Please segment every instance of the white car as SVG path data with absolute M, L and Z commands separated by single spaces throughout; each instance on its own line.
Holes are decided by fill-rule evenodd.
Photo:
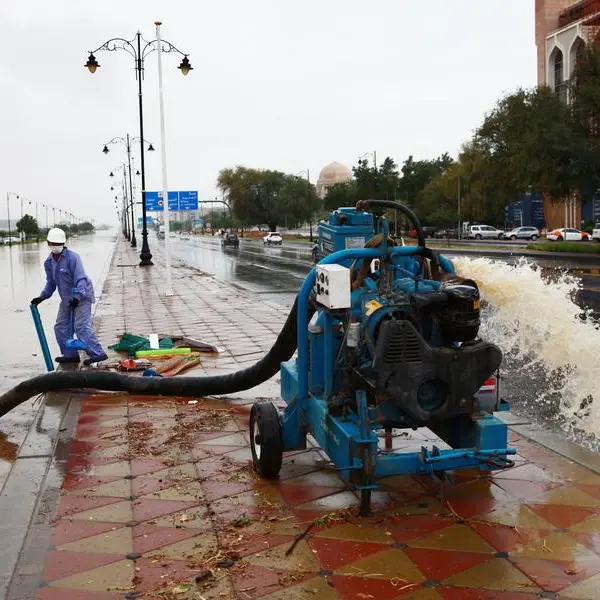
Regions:
M 0 238 L 0 243 L 6 245 L 10 244 L 19 243 L 22 241 L 19 237 L 11 236 L 10 237 Z
M 277 232 L 270 232 L 268 233 L 263 238 L 263 243 L 269 245 L 281 245 L 282 243 L 282 239 L 281 235 Z
M 473 225 L 469 227 L 467 237 L 473 239 L 479 240 L 484 239 L 501 239 L 505 236 L 503 231 L 490 226 L 484 225 Z
M 535 227 L 519 227 L 505 233 L 504 238 L 512 240 L 523 239 L 530 240 L 534 241 L 538 239 L 539 235 L 539 230 Z
M 561 228 L 548 232 L 546 239 L 550 241 L 588 241 L 591 239 L 588 233 L 572 228 Z
M 597 241 L 600 242 L 600 223 L 596 223 L 594 226 L 592 234 L 592 239 Z

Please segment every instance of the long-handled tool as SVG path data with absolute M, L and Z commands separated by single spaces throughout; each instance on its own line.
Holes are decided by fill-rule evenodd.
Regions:
M 30 307 L 36 330 L 42 351 L 47 370 L 51 373 L 54 369 L 53 362 L 51 356 L 38 308 L 35 304 L 31 304 Z
M 80 350 L 84 351 L 89 352 L 89 349 L 85 343 L 75 337 L 75 309 L 71 307 L 70 312 L 70 335 L 69 339 L 65 343 L 65 347 L 70 350 Z

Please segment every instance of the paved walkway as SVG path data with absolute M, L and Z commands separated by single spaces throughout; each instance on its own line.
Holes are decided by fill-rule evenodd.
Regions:
M 531 600 L 535 598 L 600 599 L 600 475 L 512 432 L 512 442 L 518 451 L 516 468 L 491 476 L 474 472 L 460 472 L 455 486 L 442 490 L 426 477 L 392 477 L 382 481 L 372 518 L 357 517 L 358 498 L 339 478 L 316 447 L 286 456 L 279 480 L 270 483 L 258 477 L 251 469 L 248 430 L 249 404 L 259 395 L 275 395 L 277 387 L 271 383 L 262 392 L 254 390 L 233 399 L 176 399 L 97 394 L 74 396 L 70 403 L 76 412 L 67 442 L 60 444 L 10 589 L 9 598 L 21 600 L 196 599 L 343 600 Z M 284 318 L 284 310 L 257 302 L 253 296 L 183 267 L 174 270 L 174 298 L 161 296 L 164 273 L 160 264 L 146 271 L 133 266 L 134 254 L 123 244 L 118 248 L 96 318 L 104 344 L 126 329 L 138 333 L 187 333 L 227 348 L 218 358 L 203 360 L 204 371 L 231 370 L 256 359 L 270 346 Z M 397 439 L 400 446 L 422 445 L 428 436 L 419 431 Z M 290 551 L 295 537 L 313 522 L 315 527 Z

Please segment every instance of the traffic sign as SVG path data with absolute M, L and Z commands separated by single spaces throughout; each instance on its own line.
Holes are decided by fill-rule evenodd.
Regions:
M 151 225 L 153 222 L 153 217 L 151 216 L 146 216 L 146 223 L 147 225 Z M 143 222 L 143 218 L 139 216 L 137 220 L 139 225 L 141 225 Z
M 183 192 L 179 191 L 179 210 L 198 210 L 198 191 L 187 191 Z
M 168 191 L 169 211 L 198 210 L 198 191 Z M 146 211 L 158 212 L 164 210 L 163 192 L 152 192 L 146 192 Z

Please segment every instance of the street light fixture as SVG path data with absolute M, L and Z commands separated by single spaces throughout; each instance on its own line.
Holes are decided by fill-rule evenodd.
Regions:
M 182 52 L 169 42 L 164 39 L 148 41 L 144 40 L 139 30 L 131 41 L 123 38 L 111 38 L 95 50 L 91 51 L 85 66 L 91 73 L 95 73 L 100 66 L 94 55 L 95 52 L 104 51 L 124 50 L 134 58 L 136 77 L 138 85 L 139 135 L 140 140 L 142 189 L 142 236 L 143 240 L 140 256 L 140 266 L 152 266 L 152 255 L 149 249 L 146 213 L 146 193 L 143 118 L 143 101 L 142 84 L 145 58 L 152 52 L 160 49 L 162 53 L 175 52 L 183 56 L 179 69 L 183 75 L 187 75 L 192 69 L 187 55 Z M 147 151 L 153 151 L 154 149 L 151 144 Z
M 132 158 L 131 155 L 131 143 L 138 141 L 138 138 L 131 138 L 127 133 L 125 138 L 121 137 L 116 137 L 107 142 L 104 146 L 102 152 L 108 155 L 109 151 L 108 145 L 120 143 L 124 145 L 126 149 L 128 160 L 129 184 L 129 194 L 131 205 L 131 246 L 135 248 L 137 246 L 137 242 L 135 234 L 135 225 L 134 202 L 131 163 Z M 140 143 L 148 143 L 149 145 L 148 151 L 153 145 L 142 139 Z
M 360 156 L 359 157 L 359 161 L 363 159 L 364 157 L 368 156 L 372 156 L 373 160 L 373 165 L 375 169 L 377 169 L 376 152 L 377 151 L 372 151 L 374 152 L 368 152 Z

